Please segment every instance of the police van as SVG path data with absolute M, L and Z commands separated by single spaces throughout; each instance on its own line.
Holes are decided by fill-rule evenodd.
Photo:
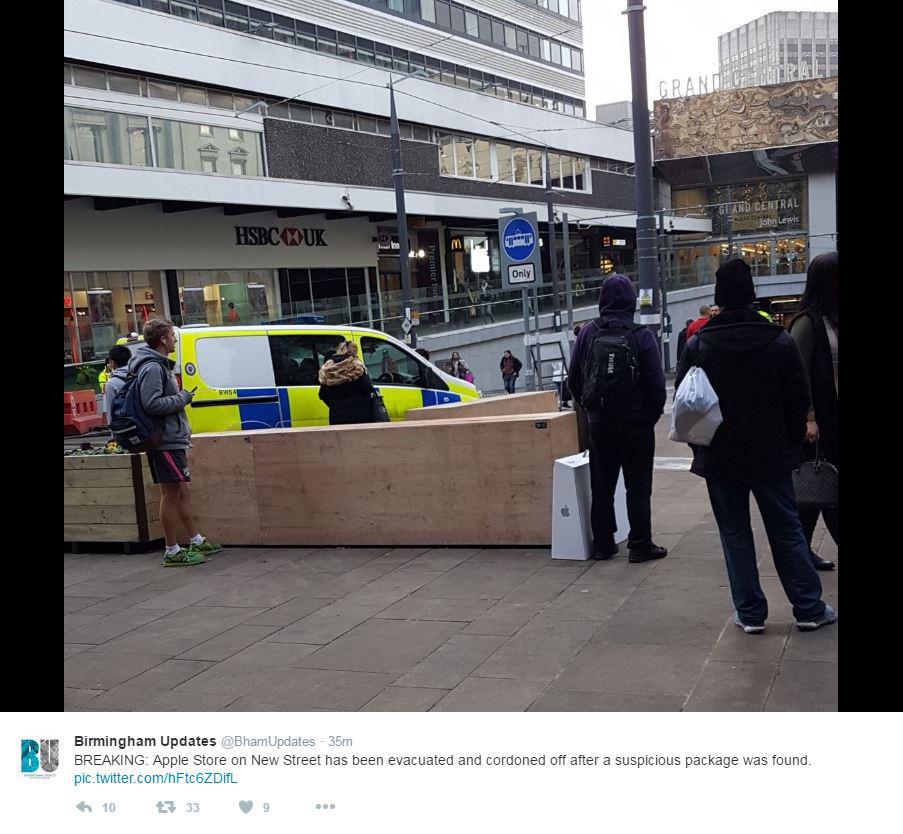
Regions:
M 481 394 L 473 384 L 449 375 L 394 338 L 378 330 L 354 326 L 289 324 L 252 326 L 187 326 L 176 329 L 175 373 L 180 387 L 197 390 L 186 412 L 193 433 L 328 425 L 328 408 L 319 398 L 318 373 L 327 356 L 341 341 L 353 341 L 373 383 L 382 396 L 392 421 L 403 420 L 408 409 L 479 399 Z M 144 342 L 118 340 L 132 349 Z

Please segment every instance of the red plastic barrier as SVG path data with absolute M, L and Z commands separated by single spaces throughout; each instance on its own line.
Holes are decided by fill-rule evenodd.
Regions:
M 82 434 L 94 428 L 105 426 L 105 419 L 103 415 L 98 413 L 95 393 L 91 390 L 64 391 L 64 434 Z

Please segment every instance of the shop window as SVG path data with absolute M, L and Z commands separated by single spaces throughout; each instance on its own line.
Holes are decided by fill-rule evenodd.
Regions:
M 336 324 L 347 322 L 349 314 L 346 277 L 344 268 L 322 268 L 310 270 L 314 309 L 317 314 L 325 316 L 327 323 Z
M 272 361 L 273 372 L 276 386 L 308 386 L 319 385 L 318 374 L 321 364 L 317 346 L 318 338 L 322 343 L 323 337 L 300 335 L 271 335 L 268 337 Z
M 423 366 L 409 354 L 379 338 L 365 336 L 361 338 L 362 359 L 374 384 L 378 385 L 383 384 L 422 387 L 421 379 Z

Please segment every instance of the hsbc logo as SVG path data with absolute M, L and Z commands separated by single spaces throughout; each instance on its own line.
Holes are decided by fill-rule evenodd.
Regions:
M 321 229 L 288 227 L 281 229 L 277 227 L 267 227 L 235 226 L 236 246 L 259 246 L 266 245 L 277 246 L 281 244 L 288 246 L 328 246 L 324 238 L 325 230 Z

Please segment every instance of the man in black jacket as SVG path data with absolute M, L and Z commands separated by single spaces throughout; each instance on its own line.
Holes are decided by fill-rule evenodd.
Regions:
M 735 612 L 734 623 L 748 633 L 762 633 L 769 609 L 759 582 L 754 541 L 750 523 L 749 496 L 752 491 L 763 519 L 776 568 L 800 630 L 812 630 L 836 621 L 835 611 L 821 600 L 822 586 L 809 558 L 809 551 L 796 508 L 791 473 L 799 464 L 810 401 L 809 382 L 800 353 L 786 330 L 764 319 L 751 307 L 756 298 L 750 267 L 738 257 L 723 264 L 716 273 L 715 302 L 722 312 L 688 341 L 677 368 L 676 389 L 692 365 L 703 368 L 717 394 L 723 419 L 709 447 L 691 446 L 694 456 L 691 471 L 705 479 L 723 546 Z

